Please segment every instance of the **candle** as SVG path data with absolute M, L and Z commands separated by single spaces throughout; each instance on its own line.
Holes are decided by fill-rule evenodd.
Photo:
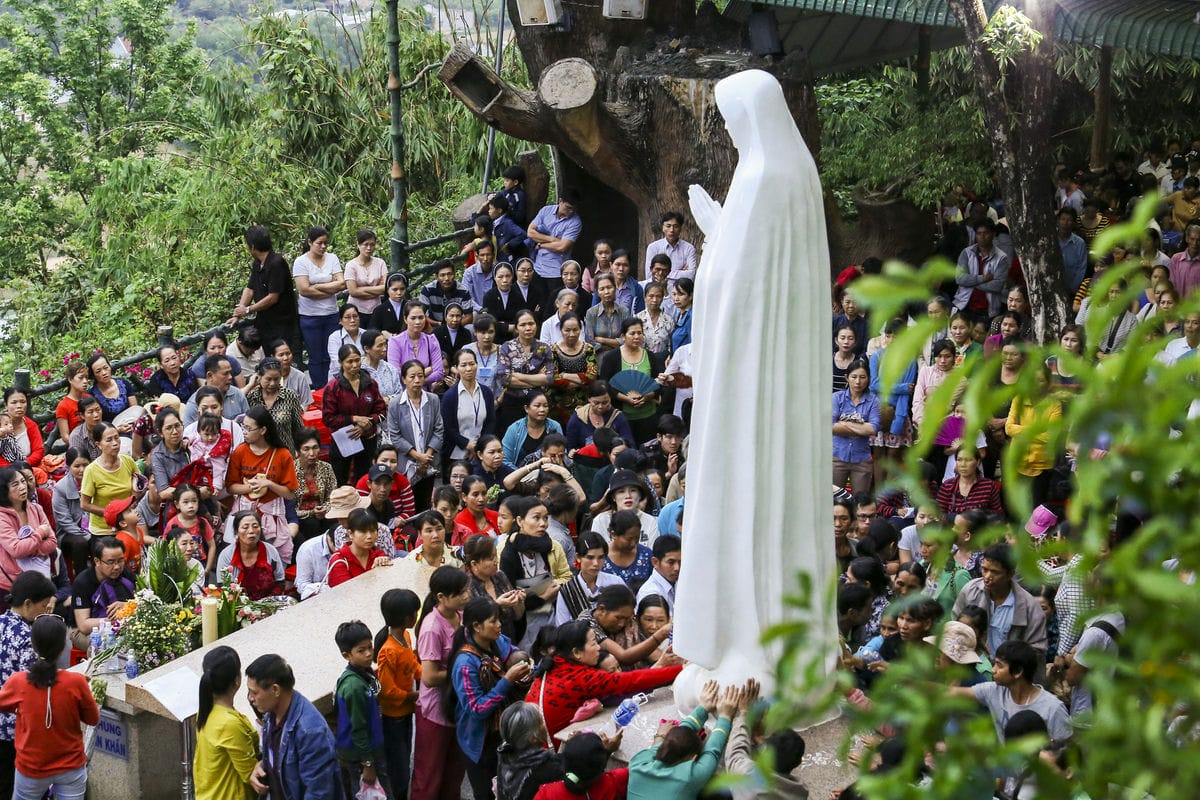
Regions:
M 209 645 L 218 638 L 218 613 L 220 602 L 217 598 L 203 598 L 201 602 L 202 628 L 202 645 Z

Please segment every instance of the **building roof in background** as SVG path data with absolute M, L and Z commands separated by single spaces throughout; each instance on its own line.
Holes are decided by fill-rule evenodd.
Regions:
M 826 73 L 912 56 L 918 51 L 918 33 L 923 26 L 929 29 L 933 49 L 942 49 L 963 43 L 962 30 L 945 0 L 757 0 L 752 4 L 743 0 L 733 0 L 724 13 L 744 21 L 755 5 L 768 7 L 775 12 L 785 50 L 806 49 L 815 72 Z M 1168 56 L 1200 59 L 1200 1 L 1184 0 L 1056 0 L 1055 35 L 1060 40 L 1093 47 L 1105 46 Z M 998 5 L 998 0 L 984 0 L 989 10 Z

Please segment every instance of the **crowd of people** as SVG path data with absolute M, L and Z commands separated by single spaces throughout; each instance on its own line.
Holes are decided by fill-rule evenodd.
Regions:
M 343 266 L 325 228 L 313 227 L 291 267 L 261 225 L 245 232 L 252 267 L 231 318 L 235 340 L 214 332 L 191 367 L 177 346 L 160 347 L 157 370 L 143 387 L 115 374 L 103 352 L 70 364 L 50 434 L 69 446 L 61 456 L 49 453 L 23 389 L 6 389 L 0 425 L 0 591 L 5 595 L 0 707 L 17 714 L 0 717 L 0 796 L 34 797 L 50 783 L 69 798 L 83 768 L 72 740 L 53 752 L 21 746 L 34 732 L 30 689 L 72 685 L 48 666 L 68 658 L 55 636 L 84 651 L 90 632 L 132 599 L 144 547 L 159 539 L 175 540 L 211 582 L 228 572 L 253 599 L 290 592 L 302 601 L 403 557 L 429 569 L 428 597 L 395 588 L 380 598 L 385 628 L 373 634 L 361 621 L 340 625 L 335 644 L 348 664 L 336 687 L 336 730 L 294 688 L 294 672 L 280 656 L 261 656 L 243 672 L 262 733 L 232 707 L 244 677 L 236 651 L 217 646 L 204 659 L 195 771 L 198 798 L 355 796 L 369 786 L 390 798 L 457 798 L 465 775 L 476 798 L 699 796 L 722 756 L 733 770 L 756 775 L 755 750 L 769 746 L 785 797 L 806 796 L 794 777 L 805 743 L 789 731 L 765 735 L 757 687 L 706 687 L 700 706 L 621 770 L 605 771 L 618 739 L 581 733 L 554 750 L 556 733 L 598 712 L 602 701 L 670 684 L 683 663 L 672 651 L 671 623 L 681 560 L 691 397 L 691 319 L 699 252 L 684 237 L 684 215 L 671 211 L 642 259 L 601 238 L 586 265 L 569 258 L 583 227 L 570 189 L 531 216 L 518 167 L 477 217 L 462 277 L 448 265 L 420 288 L 375 257 L 375 232 L 359 231 L 356 256 Z M 879 674 L 911 648 L 938 647 L 947 682 L 991 713 L 1001 740 L 1018 719 L 1062 741 L 1092 705 L 1082 679 L 1098 654 L 1115 652 L 1124 622 L 1117 613 L 1095 618 L 1079 558 L 1046 558 L 1040 575 L 1018 575 L 1012 548 L 1019 538 L 1072 540 L 1062 511 L 1071 491 L 1071 454 L 1054 452 L 1045 433 L 1088 376 L 1080 365 L 1130 345 L 1133 329 L 1171 338 L 1163 357 L 1175 361 L 1200 347 L 1200 314 L 1177 319 L 1171 309 L 1200 282 L 1200 231 L 1194 178 L 1152 152 L 1133 179 L 1127 157 L 1100 179 L 1059 176 L 1057 231 L 1079 317 L 1058 337 L 1066 356 L 1027 366 L 1032 312 L 999 205 L 956 193 L 945 203 L 943 248 L 958 260 L 957 280 L 906 319 L 873 320 L 854 299 L 854 280 L 881 267 L 877 258 L 843 271 L 833 284 L 833 538 L 840 571 L 837 604 L 843 667 L 854 675 L 853 703 L 869 703 Z M 968 440 L 960 390 L 944 416 L 929 401 L 965 361 L 996 358 L 998 385 L 1015 385 L 1024 371 L 1038 374 L 1037 391 L 994 410 L 978 437 Z M 1138 240 L 1097 261 L 1085 245 L 1147 191 L 1162 189 L 1168 211 Z M 1086 343 L 1082 326 L 1093 309 L 1090 288 L 1105 269 L 1140 258 L 1145 291 L 1119 284 L 1102 302 L 1127 304 L 1098 342 Z M 923 474 L 937 503 L 918 507 L 887 483 L 924 425 L 938 431 Z M 921 315 L 940 320 L 939 330 L 885 396 L 879 380 L 895 334 Z M 1001 480 L 1028 490 L 1037 509 L 1023 528 L 1005 512 Z M 1001 474 L 1002 450 L 1033 431 L 1015 474 Z M 55 709 L 55 723 L 92 720 L 95 707 L 78 698 L 78 709 Z M 1007 543 L 979 544 L 996 525 L 1011 527 Z

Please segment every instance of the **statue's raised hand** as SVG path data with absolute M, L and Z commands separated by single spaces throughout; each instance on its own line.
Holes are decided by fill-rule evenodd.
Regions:
M 705 236 L 710 238 L 715 234 L 722 210 L 721 205 L 712 198 L 702 186 L 694 184 L 689 187 L 688 193 L 691 211 L 697 225 Z

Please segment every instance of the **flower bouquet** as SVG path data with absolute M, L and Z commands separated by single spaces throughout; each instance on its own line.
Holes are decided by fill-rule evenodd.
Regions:
M 283 595 L 263 598 L 257 601 L 247 601 L 237 609 L 237 617 L 242 628 L 270 616 L 280 610 L 296 604 L 295 598 Z
M 135 660 L 142 671 L 148 671 L 188 653 L 193 649 L 193 631 L 197 626 L 197 618 L 191 610 L 177 603 L 166 603 L 151 590 L 143 588 L 137 592 L 134 599 L 124 604 L 114 621 L 117 636 L 115 644 L 92 659 L 94 665 L 104 664 L 109 658 L 120 653 L 126 653 Z

